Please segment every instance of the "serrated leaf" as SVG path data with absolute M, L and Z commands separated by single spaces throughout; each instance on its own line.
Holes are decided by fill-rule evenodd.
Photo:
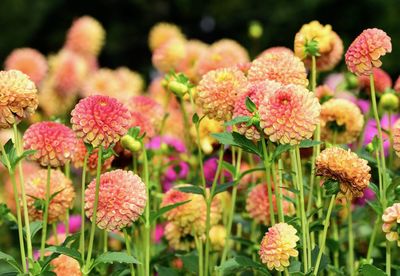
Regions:
M 322 144 L 322 142 L 320 141 L 316 141 L 309 139 L 305 139 L 307 140 L 302 140 L 299 145 L 299 148 L 308 148 L 313 147 L 317 145 Z
M 381 216 L 383 213 L 383 209 L 381 204 L 380 201 L 376 200 L 372 201 L 368 201 L 368 199 L 366 202 L 374 211 L 377 215 Z
M 62 189 L 52 194 L 49 199 L 49 201 L 50 203 L 52 199 L 53 200 L 58 194 L 62 192 L 65 188 Z
M 253 112 L 257 111 L 257 108 L 255 104 L 250 98 L 251 97 L 246 97 L 245 103 L 247 110 L 251 113 L 255 113 Z
M 18 163 L 20 161 L 30 155 L 34 154 L 37 151 L 35 150 L 27 150 L 23 152 L 23 154 L 17 157 L 18 156 L 14 156 L 12 160 L 11 158 L 10 160 L 11 165 L 14 169 L 15 167 Z
M 288 271 L 290 274 L 298 272 L 301 272 L 301 267 L 302 263 L 298 261 L 294 260 L 293 261 L 292 260 L 288 269 Z
M 243 135 L 240 134 L 236 132 L 232 132 L 232 136 L 235 144 L 236 144 L 241 148 L 248 152 L 254 153 L 255 154 L 261 157 L 262 156 L 262 152 L 259 149 L 257 145 L 253 143 L 254 142 L 248 139 Z
M 160 266 L 156 265 L 156 270 L 159 276 L 178 276 L 180 275 L 178 271 L 178 270 L 168 267 Z
M 92 267 L 96 267 L 98 265 L 102 263 L 106 263 L 113 264 L 114 262 L 128 264 L 141 264 L 135 257 L 131 256 L 124 252 L 105 252 L 99 256 L 95 259 Z
M 225 275 L 233 275 L 236 273 L 244 271 L 249 269 L 253 269 L 260 273 L 258 274 L 261 275 L 271 275 L 267 268 L 262 264 L 258 262 L 256 262 L 249 258 L 244 256 L 237 256 L 228 260 L 223 264 L 221 266 L 217 267 L 217 270 L 222 272 Z
M 215 138 L 220 144 L 226 145 L 239 146 L 234 140 L 234 139 L 231 133 L 225 132 L 221 133 L 212 133 L 211 136 Z
M 183 205 L 191 201 L 192 200 L 188 200 L 186 201 L 180 202 L 173 204 L 165 206 L 161 208 L 156 212 L 151 212 L 149 220 L 150 220 L 150 224 L 152 224 L 160 217 L 169 211 L 173 209 Z
M 250 121 L 251 119 L 251 117 L 247 116 L 240 116 L 236 117 L 230 121 L 224 123 L 224 127 L 231 126 L 242 123 L 246 123 Z
M 186 186 L 178 187 L 177 189 L 182 192 L 187 193 L 197 194 L 205 196 L 204 195 L 204 190 L 200 186 L 188 185 L 190 186 Z
M 223 168 L 229 171 L 231 175 L 234 175 L 236 171 L 236 167 L 230 163 L 225 161 L 222 161 L 222 168 Z
M 369 264 L 364 264 L 359 270 L 361 276 L 383 276 L 387 275 L 385 272 L 378 268 L 374 266 Z
M 40 221 L 34 221 L 29 224 L 31 239 L 33 240 L 35 236 L 43 226 L 43 223 Z M 26 236 L 26 227 L 24 227 L 23 230 L 24 235 Z
M 213 197 L 220 193 L 224 192 L 235 185 L 236 181 L 233 181 L 225 183 L 219 185 L 215 188 L 214 193 L 212 194 L 212 198 Z
M 394 194 L 395 189 L 400 185 L 400 176 L 397 176 L 393 178 L 390 184 L 387 188 L 386 192 L 386 196 L 389 197 L 393 194 Z M 378 194 L 380 193 L 376 193 L 374 190 L 375 194 Z
M 0 252 L 0 260 L 2 260 L 6 262 L 10 265 L 15 269 L 15 271 L 22 273 L 22 271 L 15 259 L 12 256 L 5 253 L 1 251 Z
M 272 160 L 274 160 L 278 157 L 283 153 L 290 150 L 293 147 L 289 144 L 282 144 L 278 146 L 277 146 L 272 155 Z
M 47 247 L 45 250 L 50 252 L 57 253 L 59 254 L 68 256 L 76 260 L 82 265 L 82 257 L 80 253 L 80 252 L 75 249 L 70 248 L 62 246 L 49 246 L 51 247 Z
M 176 255 L 181 258 L 183 262 L 183 267 L 188 271 L 193 274 L 198 275 L 199 268 L 198 267 L 198 255 L 196 251 L 192 251 L 187 254 L 181 255 Z

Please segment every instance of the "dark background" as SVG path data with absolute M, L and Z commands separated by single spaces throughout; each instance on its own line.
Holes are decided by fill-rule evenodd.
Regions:
M 0 0 L 0 62 L 3 63 L 4 59 L 14 48 L 27 46 L 35 48 L 45 54 L 55 52 L 62 47 L 66 32 L 74 18 L 87 14 L 93 16 L 102 23 L 107 33 L 105 46 L 100 56 L 100 66 L 113 68 L 124 65 L 139 71 L 147 77 L 151 67 L 151 56 L 147 44 L 147 38 L 150 28 L 159 21 L 166 21 L 178 24 L 189 38 L 197 38 L 209 43 L 224 37 L 235 39 L 250 50 L 252 54 L 271 46 L 282 45 L 292 48 L 294 35 L 303 24 L 315 19 L 324 24 L 330 24 L 343 40 L 346 48 L 363 29 L 371 27 L 381 28 L 391 36 L 393 45 L 393 53 L 384 58 L 384 67 L 395 79 L 400 73 L 400 50 L 397 49 L 400 41 L 400 0 L 362 0 L 358 1 L 342 0 L 269 0 L 261 1 L 239 0 L 224 1 L 184 0 L 165 1 L 161 0 L 99 0 L 95 1 L 75 0 Z M 248 25 L 253 20 L 257 20 L 264 26 L 264 34 L 258 42 L 248 37 Z M 343 61 L 338 69 L 343 66 Z

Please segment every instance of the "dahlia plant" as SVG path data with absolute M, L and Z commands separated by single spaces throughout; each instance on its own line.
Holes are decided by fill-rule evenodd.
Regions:
M 364 30 L 348 47 L 344 56 L 349 72 L 324 75 L 318 73 L 332 71 L 343 58 L 344 44 L 332 26 L 313 21 L 302 26 L 294 38 L 294 49 L 278 46 L 270 47 L 251 57 L 243 46 L 233 40 L 224 38 L 209 45 L 196 39 L 187 38 L 179 27 L 171 23 L 160 22 L 150 30 L 148 42 L 156 75 L 146 90 L 141 74 L 123 66 L 113 69 L 102 67 L 98 59 L 105 41 L 106 30 L 95 18 L 84 16 L 74 20 L 61 50 L 47 58 L 37 50 L 29 48 L 14 49 L 5 61 L 5 71 L 0 71 L 0 174 L 5 184 L 0 193 L 0 230 L 10 240 L 6 245 L 0 237 L 0 274 L 4 268 L 13 275 L 237 275 L 251 271 L 253 275 L 390 275 L 399 267 L 400 225 L 399 159 L 400 151 L 399 80 L 393 82 L 390 75 L 384 71 L 381 57 L 392 50 L 390 36 L 377 28 Z M 262 35 L 262 25 L 251 23 L 250 37 L 257 41 Z

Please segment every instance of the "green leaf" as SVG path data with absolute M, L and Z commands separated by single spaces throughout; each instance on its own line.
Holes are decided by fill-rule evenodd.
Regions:
M 150 224 L 152 224 L 160 217 L 169 211 L 173 209 L 183 205 L 191 201 L 192 200 L 188 200 L 186 201 L 180 202 L 173 204 L 165 206 L 161 208 L 156 212 L 153 211 L 150 215 L 149 222 L 150 220 Z
M 322 254 L 322 255 L 319 267 L 317 274 L 317 275 L 326 268 L 329 263 L 329 258 L 324 254 Z M 319 252 L 319 250 L 320 250 L 318 246 L 315 246 L 311 253 L 311 262 L 313 267 L 315 267 L 315 266 Z
M 194 113 L 193 117 L 192 115 L 192 120 L 193 124 L 195 124 L 196 125 L 199 121 L 200 119 L 197 113 Z
M 190 186 L 186 186 L 178 187 L 178 190 L 185 193 L 189 193 L 203 195 L 204 197 L 204 190 L 200 186 L 188 185 Z
M 368 201 L 368 200 L 366 201 L 368 205 L 372 208 L 377 215 L 381 216 L 383 213 L 383 208 L 380 202 L 381 201 L 379 201 L 375 199 L 374 201 Z
M 183 262 L 183 266 L 185 269 L 193 274 L 198 275 L 198 270 L 199 272 L 198 265 L 198 256 L 197 251 L 192 251 L 187 254 L 183 255 L 181 255 L 177 254 L 177 256 L 181 258 Z
M 239 146 L 234 140 L 232 133 L 224 132 L 222 133 L 212 133 L 211 136 L 215 138 L 218 142 L 225 145 L 238 146 Z
M 255 168 L 247 170 L 241 173 L 240 176 L 239 176 L 237 181 L 238 181 L 248 174 L 252 173 L 256 171 L 265 171 L 265 168 L 263 167 L 257 167 L 259 168 Z
M 251 97 L 246 97 L 246 99 L 245 103 L 247 110 L 251 113 L 255 113 L 253 112 L 257 111 L 257 108 L 255 104 L 250 98 Z
M 283 153 L 290 150 L 293 147 L 289 144 L 282 144 L 277 147 L 276 148 L 272 155 L 272 159 L 274 160 L 278 157 Z
M 369 264 L 364 264 L 359 270 L 361 276 L 383 276 L 387 275 L 385 272 L 378 268 L 374 266 Z
M 320 220 L 316 220 L 318 221 L 314 221 L 310 224 L 309 228 L 310 226 L 309 232 L 317 232 L 323 230 L 324 226 L 323 223 L 320 222 Z
M 243 135 L 240 134 L 236 132 L 232 132 L 232 136 L 235 144 L 239 145 L 239 147 L 240 147 L 247 151 L 255 154 L 261 157 L 262 156 L 262 152 L 259 149 L 256 144 L 252 143 L 254 142 L 248 139 Z
M 93 268 L 102 263 L 106 263 L 113 264 L 114 262 L 128 264 L 140 264 L 140 263 L 135 257 L 131 256 L 124 252 L 105 252 L 96 258 L 93 264 Z
M 288 273 L 289 272 L 291 276 L 293 274 L 291 273 L 301 272 L 301 264 L 302 266 L 301 262 L 294 260 L 293 262 L 292 260 L 288 269 Z
M 62 246 L 51 246 L 44 249 L 47 251 L 59 254 L 68 256 L 76 260 L 82 265 L 82 257 L 80 253 L 75 249 L 70 248 Z
M 340 185 L 338 181 L 330 179 L 329 179 L 324 182 L 323 187 L 325 189 L 326 193 L 326 195 L 330 196 L 332 195 L 336 195 L 340 190 Z
M 236 181 L 232 181 L 230 182 L 224 183 L 217 186 L 215 189 L 214 194 L 213 192 L 212 197 L 216 196 L 218 194 L 223 192 L 227 190 L 231 187 L 233 187 L 236 183 Z
M 322 142 L 320 141 L 316 141 L 309 139 L 305 139 L 307 140 L 302 140 L 299 145 L 299 148 L 308 148 L 313 147 L 317 145 L 322 144 Z
M 370 182 L 368 186 L 372 191 L 373 189 L 373 191 L 378 198 L 380 193 L 379 190 L 379 189 L 377 185 L 371 182 Z
M 175 269 L 168 267 L 160 266 L 156 265 L 155 267 L 157 272 L 159 276 L 178 276 L 180 275 L 178 271 Z
M 393 195 L 395 190 L 400 184 L 400 176 L 397 176 L 393 178 L 391 182 L 386 191 L 386 195 L 388 198 L 392 195 Z M 374 191 L 376 195 L 378 194 L 380 193 L 378 193 Z
M 133 127 L 128 130 L 128 135 L 134 138 L 137 138 L 139 136 L 140 132 L 140 127 Z
M 89 155 L 92 154 L 92 153 L 94 149 L 93 145 L 89 143 L 84 143 L 87 151 L 89 154 Z
M 230 121 L 224 123 L 224 127 L 231 126 L 242 123 L 246 123 L 250 121 L 251 119 L 251 117 L 247 116 L 240 116 L 236 117 Z
M 65 188 L 62 189 L 52 194 L 49 199 L 49 201 L 50 203 L 52 199 L 53 200 L 58 194 L 62 192 Z
M 0 206 L 0 226 L 3 220 L 4 221 L 11 222 L 17 224 L 17 220 L 15 216 L 13 215 L 8 207 L 5 203 L 1 203 Z
M 22 271 L 15 259 L 11 256 L 1 251 L 0 252 L 0 260 L 2 260 L 6 262 L 10 265 L 17 271 L 21 273 L 22 273 Z
M 229 171 L 231 175 L 234 175 L 236 171 L 236 167 L 230 163 L 225 161 L 222 161 L 222 168 L 223 168 Z
M 30 155 L 34 154 L 37 151 L 35 150 L 27 150 L 23 152 L 23 154 L 17 157 L 15 155 L 12 160 L 10 159 L 11 166 L 14 168 L 18 163 L 20 161 Z
M 271 275 L 267 268 L 262 264 L 258 262 L 256 262 L 249 258 L 244 256 L 237 256 L 228 260 L 222 265 L 216 268 L 220 271 L 225 275 L 233 275 L 236 273 L 251 269 L 255 270 L 259 272 L 259 275 Z
M 32 241 L 33 240 L 35 236 L 38 232 L 43 227 L 43 223 L 40 221 L 34 221 L 29 224 L 30 228 L 30 233 Z M 24 227 L 23 230 L 24 235 L 26 236 L 26 227 Z

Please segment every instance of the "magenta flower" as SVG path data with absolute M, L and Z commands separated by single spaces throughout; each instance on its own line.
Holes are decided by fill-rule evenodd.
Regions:
M 360 206 L 366 206 L 364 205 L 368 202 L 366 201 L 372 201 L 376 198 L 376 194 L 375 193 L 372 189 L 368 188 L 367 187 L 364 191 L 364 193 L 363 197 L 359 198 L 355 198 L 357 199 L 353 202 L 357 205 Z
M 159 244 L 161 241 L 164 235 L 164 230 L 165 226 L 162 224 L 157 224 L 154 229 L 152 234 L 152 238 L 154 243 Z
M 149 149 L 155 150 L 160 149 L 163 144 L 165 144 L 173 149 L 179 153 L 183 153 L 186 152 L 186 147 L 184 143 L 181 140 L 174 137 L 168 136 L 157 136 L 153 138 L 146 144 L 146 148 Z
M 204 161 L 203 170 L 204 168 L 204 173 L 207 184 L 211 184 L 213 182 L 217 169 L 218 162 L 218 158 L 216 157 L 212 157 Z M 232 180 L 232 176 L 228 171 L 224 170 L 223 171 L 225 179 L 225 182 L 231 181 Z
M 81 225 L 82 220 L 80 215 L 71 215 L 69 219 L 69 232 L 71 233 L 75 233 L 79 231 L 80 231 Z M 65 233 L 66 228 L 64 222 L 57 224 L 57 233 Z

